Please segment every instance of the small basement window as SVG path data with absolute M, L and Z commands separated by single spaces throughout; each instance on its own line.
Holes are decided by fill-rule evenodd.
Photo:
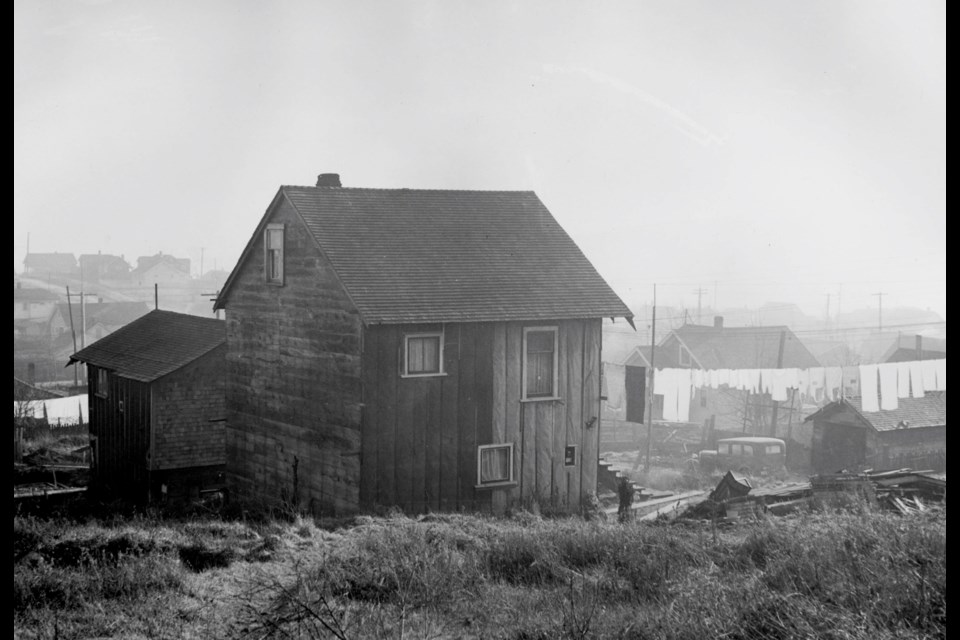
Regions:
M 557 357 L 558 329 L 554 327 L 530 327 L 524 329 L 523 338 L 524 342 L 523 363 L 523 399 L 551 399 L 557 397 L 557 391 L 558 361 Z
M 269 224 L 265 230 L 264 241 L 265 267 L 265 274 L 266 282 L 273 284 L 283 284 L 284 272 L 284 224 Z
M 437 332 L 413 333 L 404 335 L 404 351 L 402 375 L 406 377 L 439 375 L 443 374 L 442 368 L 443 356 L 443 331 Z
M 513 443 L 506 444 L 482 445 L 478 447 L 477 469 L 478 475 L 478 487 L 493 485 L 508 484 L 513 482 Z

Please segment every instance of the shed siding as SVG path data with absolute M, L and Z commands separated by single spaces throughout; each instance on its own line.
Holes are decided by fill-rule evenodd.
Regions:
M 596 490 L 599 423 L 600 320 L 537 322 L 528 325 L 558 327 L 559 399 L 521 402 L 523 330 L 525 322 L 447 324 L 444 329 L 444 376 L 405 379 L 398 374 L 404 333 L 430 329 L 424 325 L 389 325 L 368 327 L 364 340 L 363 473 L 361 491 L 365 505 L 397 505 L 411 512 L 460 509 L 501 512 L 509 506 L 533 502 L 570 510 L 579 509 L 582 496 Z M 513 443 L 516 486 L 492 489 L 476 489 L 478 445 Z M 577 446 L 576 465 L 564 466 L 564 453 L 568 444 Z M 584 427 L 591 418 L 596 418 L 590 430 Z
M 254 238 L 254 248 L 240 267 L 226 309 L 227 331 L 227 415 L 226 436 L 228 480 L 242 493 L 273 499 L 279 498 L 314 512 L 355 510 L 360 504 L 361 327 L 359 316 L 325 257 L 288 203 L 281 198 L 269 218 L 270 223 L 284 223 L 284 282 L 282 286 L 265 283 L 262 239 Z
M 224 395 L 226 346 L 222 345 L 186 366 L 153 383 L 154 410 L 153 419 L 154 426 L 152 468 L 158 470 L 223 465 L 225 461 L 225 437 L 224 433 L 225 403 Z
M 148 455 L 150 448 L 150 390 L 147 384 L 120 377 L 112 373 L 107 373 L 108 387 L 106 398 L 96 394 L 96 383 L 99 367 L 88 365 L 88 386 L 90 434 L 95 438 L 93 476 L 95 485 L 109 492 L 137 499 L 146 499 L 149 479 L 148 466 Z

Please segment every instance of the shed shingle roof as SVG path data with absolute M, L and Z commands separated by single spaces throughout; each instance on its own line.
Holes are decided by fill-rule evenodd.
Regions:
M 837 411 L 852 410 L 862 419 L 871 425 L 878 431 L 888 431 L 900 428 L 917 428 L 946 425 L 946 392 L 928 392 L 921 398 L 910 397 L 898 399 L 898 408 L 893 410 L 883 410 L 875 412 L 863 412 L 861 397 L 851 397 L 832 402 L 806 418 L 805 421 L 812 421 L 821 416 L 825 418 Z
M 522 320 L 557 318 L 633 317 L 630 312 L 532 191 L 473 191 L 302 187 L 286 186 L 280 190 L 297 211 L 338 274 L 366 323 L 397 323 Z M 217 305 L 221 306 L 230 289 L 229 280 Z
M 225 321 L 160 310 L 154 310 L 71 356 L 70 363 L 81 362 L 108 369 L 121 376 L 142 382 L 151 382 L 186 365 L 224 343 L 226 339 Z

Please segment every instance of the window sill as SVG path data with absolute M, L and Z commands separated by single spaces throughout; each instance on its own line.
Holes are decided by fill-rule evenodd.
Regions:
M 445 377 L 450 375 L 444 372 L 439 373 L 415 374 L 400 374 L 400 378 L 405 379 L 430 378 Z
M 555 396 L 550 397 L 543 397 L 521 398 L 520 401 L 521 403 L 544 402 L 558 402 L 563 403 L 563 398 Z
M 492 489 L 498 489 L 518 487 L 520 483 L 517 481 L 503 481 L 505 482 L 488 483 L 475 485 L 474 488 L 477 490 Z

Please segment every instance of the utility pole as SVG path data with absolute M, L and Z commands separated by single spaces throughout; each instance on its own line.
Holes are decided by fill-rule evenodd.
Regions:
M 883 327 L 882 322 L 882 297 L 887 294 L 883 292 L 878 292 L 871 295 L 878 296 L 878 331 L 882 332 Z
M 651 338 L 650 377 L 649 375 L 648 395 L 649 399 L 647 419 L 647 434 L 645 464 L 645 472 L 649 474 L 651 467 L 652 418 L 654 410 L 654 398 L 655 356 L 656 322 L 656 284 L 654 284 L 653 295 L 652 323 Z
M 827 293 L 826 296 L 825 326 L 825 330 L 829 331 L 830 325 L 830 309 L 831 293 Z
M 199 277 L 201 278 L 203 277 L 204 269 L 203 271 L 204 263 L 204 247 L 201 247 L 200 266 L 200 270 Z
M 708 292 L 700 286 L 692 292 L 697 295 L 697 322 L 702 325 L 702 297 L 704 293 Z
M 73 319 L 71 297 L 69 286 L 67 286 L 66 291 L 68 303 L 68 312 L 73 343 L 73 347 L 75 354 L 77 351 L 77 342 Z M 79 387 L 78 378 L 77 362 L 73 363 L 74 381 L 74 387 Z
M 786 333 L 783 329 L 780 333 L 777 362 L 777 369 L 782 369 L 785 345 Z M 777 400 L 772 400 L 772 413 L 771 436 L 776 437 L 777 433 L 777 427 L 779 403 Z

